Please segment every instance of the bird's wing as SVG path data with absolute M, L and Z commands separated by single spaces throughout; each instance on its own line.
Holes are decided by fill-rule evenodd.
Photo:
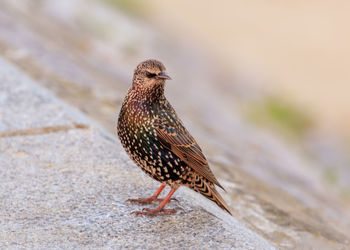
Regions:
M 201 149 L 194 139 L 186 129 L 182 123 L 176 115 L 175 112 L 165 114 L 167 115 L 158 117 L 155 121 L 154 126 L 157 136 L 159 140 L 163 146 L 171 151 L 175 154 L 182 160 L 188 164 L 196 173 L 202 176 L 211 182 L 224 189 L 217 180 L 210 169 L 207 160 L 203 154 Z

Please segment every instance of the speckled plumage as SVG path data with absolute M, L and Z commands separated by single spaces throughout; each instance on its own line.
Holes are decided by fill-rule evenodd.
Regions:
M 149 203 L 153 201 L 163 201 L 158 208 L 153 210 L 149 209 L 145 212 L 136 212 L 136 214 L 154 214 L 161 211 L 168 212 L 175 212 L 171 210 L 162 209 L 179 186 L 184 185 L 198 192 L 217 203 L 220 207 L 231 213 L 227 205 L 217 191 L 214 184 L 222 187 L 216 179 L 210 169 L 206 159 L 197 143 L 187 130 L 164 95 L 164 90 L 165 80 L 170 79 L 166 74 L 164 65 L 160 62 L 155 60 L 148 60 L 139 64 L 134 72 L 133 83 L 126 96 L 119 115 L 118 124 L 118 135 L 124 148 L 133 161 L 144 171 L 150 176 L 163 184 L 152 197 L 144 199 L 132 200 L 143 203 Z M 156 199 L 166 184 L 171 187 L 171 192 L 164 200 Z

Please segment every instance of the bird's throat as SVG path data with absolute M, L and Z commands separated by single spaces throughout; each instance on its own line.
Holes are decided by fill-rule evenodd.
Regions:
M 155 103 L 163 101 L 165 99 L 164 94 L 165 81 L 162 81 L 162 82 L 154 84 L 147 84 L 142 86 L 138 86 L 132 91 L 134 91 L 137 98 L 135 98 L 141 101 L 141 102 L 145 102 L 150 104 L 151 106 Z

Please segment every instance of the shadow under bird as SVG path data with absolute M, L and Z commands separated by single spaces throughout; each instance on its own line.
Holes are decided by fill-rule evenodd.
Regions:
M 130 157 L 144 172 L 157 181 L 162 182 L 159 188 L 150 198 L 132 199 L 128 201 L 149 204 L 155 201 L 161 202 L 157 208 L 153 209 L 146 208 L 141 211 L 133 212 L 134 214 L 153 215 L 160 212 L 167 213 L 174 213 L 175 209 L 164 209 L 165 205 L 170 201 L 172 196 L 179 186 L 186 186 L 203 195 L 231 214 L 230 209 L 216 189 L 215 185 L 223 188 L 217 180 L 210 169 L 208 163 L 199 146 L 187 130 L 164 95 L 165 81 L 171 79 L 167 74 L 164 65 L 160 62 L 156 60 L 146 60 L 138 65 L 134 73 L 132 85 L 125 98 L 119 115 L 117 128 L 120 140 L 124 148 Z M 166 185 L 170 186 L 171 190 L 164 200 L 157 198 Z

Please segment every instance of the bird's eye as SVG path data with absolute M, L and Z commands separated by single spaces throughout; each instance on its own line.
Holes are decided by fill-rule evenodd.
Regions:
M 146 74 L 148 78 L 153 78 L 157 75 L 156 74 L 148 72 Z

